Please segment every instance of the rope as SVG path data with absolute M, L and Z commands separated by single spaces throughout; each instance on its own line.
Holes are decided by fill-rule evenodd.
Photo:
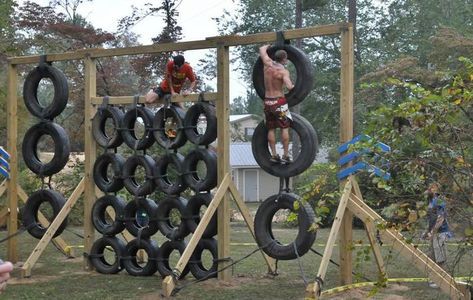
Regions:
M 295 253 L 296 254 L 299 267 L 300 273 L 306 287 L 307 287 L 308 283 L 308 281 L 304 273 L 303 266 L 302 268 L 302 263 L 298 252 L 297 247 L 295 242 L 293 242 L 293 246 Z
M 260 247 L 254 250 L 248 254 L 237 260 L 232 262 L 232 263 L 219 270 L 212 272 L 208 273 L 207 275 L 200 279 L 196 279 L 192 281 L 187 284 L 175 287 L 171 294 L 171 296 L 175 296 L 181 290 L 197 283 L 205 280 L 220 272 L 221 272 L 237 264 L 246 259 L 255 253 L 259 251 L 269 245 L 269 242 L 268 244 Z M 223 258 L 225 259 L 221 259 L 221 261 L 227 261 L 232 259 L 230 258 Z

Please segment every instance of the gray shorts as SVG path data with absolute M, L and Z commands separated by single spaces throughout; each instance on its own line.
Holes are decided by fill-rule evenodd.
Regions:
M 443 233 L 434 234 L 431 241 L 431 245 L 433 252 L 433 257 L 436 263 L 441 263 L 445 262 L 447 258 L 446 255 L 446 241 L 448 237 L 448 233 L 446 232 L 441 232 Z

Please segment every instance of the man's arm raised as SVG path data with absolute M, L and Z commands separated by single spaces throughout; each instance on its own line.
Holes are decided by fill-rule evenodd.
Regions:
M 269 67 L 272 66 L 273 62 L 273 61 L 269 56 L 267 53 L 267 49 L 271 46 L 269 45 L 263 45 L 265 46 L 261 46 L 259 49 L 260 56 L 264 65 Z
M 283 79 L 284 84 L 288 90 L 292 90 L 294 87 L 294 83 L 293 85 L 292 81 L 290 77 L 290 74 L 288 70 L 284 70 Z

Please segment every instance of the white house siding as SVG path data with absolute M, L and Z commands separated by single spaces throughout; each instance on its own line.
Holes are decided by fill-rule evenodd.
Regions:
M 245 170 L 257 170 L 258 174 L 258 201 L 263 201 L 270 196 L 279 193 L 279 178 L 271 175 L 259 168 L 241 168 L 237 169 L 234 169 L 234 180 L 238 190 L 246 202 L 251 202 L 253 199 L 245 199 Z M 292 188 L 292 181 L 291 186 Z

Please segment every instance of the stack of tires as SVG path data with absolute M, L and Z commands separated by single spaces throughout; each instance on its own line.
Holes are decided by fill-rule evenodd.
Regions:
M 186 247 L 185 238 L 196 229 L 199 222 L 201 208 L 208 205 L 213 198 L 210 192 L 217 184 L 217 155 L 209 146 L 216 138 L 216 123 L 215 106 L 205 102 L 197 102 L 186 111 L 176 106 L 163 107 L 155 113 L 144 106 L 134 105 L 124 111 L 118 107 L 107 105 L 100 107 L 92 122 L 95 140 L 105 151 L 102 155 L 98 156 L 94 165 L 93 176 L 97 187 L 106 194 L 97 200 L 93 206 L 92 217 L 94 226 L 103 236 L 94 243 L 89 257 L 98 272 L 109 274 L 119 272 L 123 267 L 130 274 L 136 276 L 149 276 L 157 272 L 164 277 L 173 273 L 168 259 L 174 250 L 182 254 Z M 217 234 L 216 215 L 211 221 L 197 247 L 189 264 L 179 276 L 184 277 L 190 270 L 195 277 L 201 279 L 216 271 L 217 243 L 213 237 Z M 201 263 L 203 250 L 209 250 L 214 259 L 212 266 L 207 268 Z M 125 229 L 136 238 L 126 244 L 116 236 Z M 126 158 L 119 154 L 117 149 L 122 143 L 126 144 L 133 154 Z M 132 200 L 127 202 L 116 194 L 123 188 L 132 195 Z M 165 153 L 154 157 L 149 153 L 155 142 Z M 194 144 L 185 156 L 178 152 L 188 141 Z M 153 238 L 158 232 L 168 239 L 159 246 Z M 140 136 L 135 130 L 137 123 L 142 123 L 144 131 Z M 190 187 L 192 196 L 188 199 L 180 195 Z M 138 254 L 142 249 L 146 254 L 147 260 L 143 262 Z M 110 120 L 116 129 L 111 133 L 106 128 Z M 202 162 L 205 166 L 205 176 L 198 169 Z M 113 249 L 114 258 L 107 254 L 105 249 Z M 205 128 L 198 125 L 203 121 L 207 122 Z M 140 170 L 144 175 L 138 176 Z M 116 217 L 109 218 L 110 213 Z
M 307 253 L 315 240 L 316 234 L 312 226 L 315 222 L 315 213 L 308 203 L 301 202 L 296 194 L 281 190 L 279 194 L 268 197 L 259 207 L 255 216 L 254 224 L 256 241 L 266 254 L 276 259 L 285 260 L 295 259 Z M 279 164 L 271 162 L 271 154 L 268 144 L 268 131 L 263 120 L 255 129 L 252 139 L 252 151 L 256 161 L 261 168 L 268 173 L 281 179 L 293 177 L 302 173 L 310 167 L 314 161 L 318 150 L 318 138 L 315 129 L 305 118 L 298 114 L 291 112 L 292 117 L 291 128 L 291 135 L 297 135 L 300 143 L 300 150 L 298 154 L 293 153 L 293 162 L 286 164 Z M 289 108 L 303 101 L 312 89 L 314 72 L 312 64 L 306 55 L 299 49 L 288 44 L 272 46 L 268 50 L 268 55 L 272 58 L 277 50 L 285 50 L 288 56 L 288 60 L 293 63 L 296 73 L 296 80 L 293 89 L 285 95 Z M 298 220 L 298 234 L 292 243 L 284 244 L 277 240 L 274 235 L 272 222 L 273 218 L 279 210 L 289 210 L 297 214 Z M 252 79 L 256 92 L 263 100 L 265 96 L 263 62 L 259 57 L 254 66 Z
M 68 135 L 64 129 L 58 124 L 54 122 L 54 118 L 61 114 L 67 105 L 68 99 L 68 85 L 67 80 L 63 73 L 58 69 L 47 63 L 42 63 L 29 73 L 25 79 L 23 90 L 23 98 L 26 107 L 31 114 L 39 119 L 37 123 L 27 130 L 23 139 L 22 146 L 22 153 L 25 164 L 31 171 L 43 179 L 43 183 L 45 177 L 50 177 L 62 170 L 68 161 L 70 150 L 70 144 Z M 63 195 L 50 187 L 45 189 L 43 185 L 41 189 L 31 194 L 27 200 L 22 213 L 22 221 L 23 225 L 33 237 L 41 239 L 49 227 L 40 223 L 39 218 L 40 207 L 44 203 L 49 204 L 52 210 L 52 214 L 51 219 L 55 219 L 58 214 L 64 205 L 66 201 Z M 44 79 L 49 79 L 52 83 L 54 87 L 54 93 L 52 99 L 48 105 L 43 105 L 38 98 L 39 93 L 40 83 Z M 49 136 L 54 144 L 54 153 L 52 159 L 46 163 L 40 156 L 38 149 L 44 142 L 44 136 Z M 67 217 L 52 236 L 55 237 L 61 234 L 67 225 Z

